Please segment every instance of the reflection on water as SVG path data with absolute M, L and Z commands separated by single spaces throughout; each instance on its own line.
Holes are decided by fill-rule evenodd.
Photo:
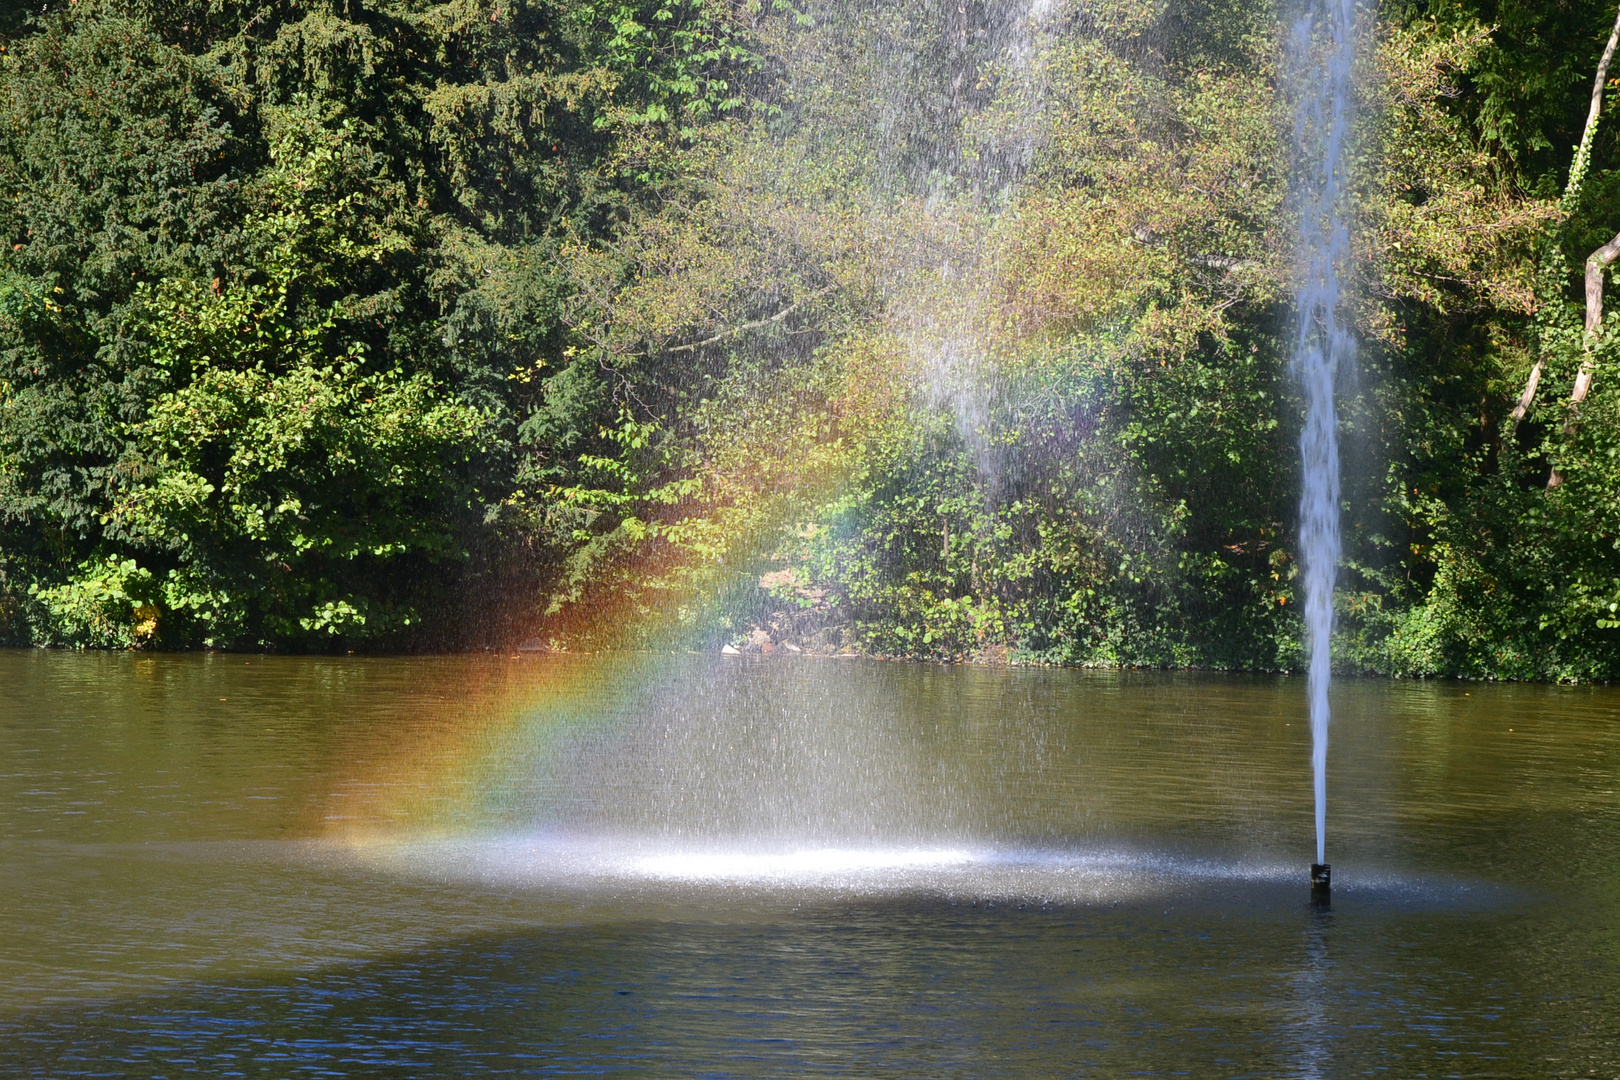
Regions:
M 471 839 L 400 840 L 366 845 L 354 850 L 359 860 L 406 877 L 584 893 L 600 898 L 628 893 L 701 896 L 721 902 L 738 900 L 903 897 L 1048 905 L 1174 899 L 1178 902 L 1266 898 L 1287 907 L 1299 897 L 1299 866 L 1277 862 L 1235 861 L 1116 848 L 817 847 L 790 844 L 719 847 L 630 839 L 563 837 L 527 833 Z M 1455 911 L 1523 902 L 1524 895 L 1487 882 L 1409 873 L 1365 872 L 1339 886 L 1336 896 L 1340 909 L 1373 903 L 1384 908 L 1442 907 Z
M 1296 994 L 1298 999 L 1298 1055 L 1297 1076 L 1311 1080 L 1333 1075 L 1330 1028 L 1332 1011 L 1329 996 L 1334 990 L 1329 975 L 1329 940 L 1332 915 L 1323 909 L 1305 926 L 1302 964 L 1295 975 Z
M 947 668 L 847 661 L 716 662 L 703 657 L 341 659 L 0 653 L 0 1074 L 212 1076 L 533 1074 L 1026 1076 L 1115 1075 L 1614 1075 L 1620 1066 L 1620 906 L 1616 902 L 1620 694 L 1608 689 L 1351 682 L 1335 690 L 1334 909 L 1315 913 L 1305 900 L 1313 837 L 1302 685 L 1291 679 Z

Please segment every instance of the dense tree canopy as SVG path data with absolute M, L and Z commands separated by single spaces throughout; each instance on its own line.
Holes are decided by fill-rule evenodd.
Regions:
M 77 0 L 5 17 L 0 44 L 0 623 L 13 641 L 161 647 L 430 648 L 540 640 L 568 646 L 676 633 L 711 643 L 749 638 L 917 656 L 1277 668 L 1299 663 L 1293 551 L 1298 408 L 1288 370 L 1295 235 L 1284 11 L 1263 0 L 1066 3 L 664 0 Z M 1613 11 L 1595 5 L 1411 4 L 1384 7 L 1367 33 L 1358 76 L 1354 310 L 1361 360 L 1342 388 L 1348 463 L 1340 663 L 1353 669 L 1507 677 L 1614 677 L 1620 664 L 1620 434 L 1611 331 L 1581 331 L 1581 264 L 1620 227 L 1620 124 L 1605 104 L 1584 184 L 1565 192 Z M 1546 379 L 1522 421 L 1510 413 L 1538 361 Z M 1589 397 L 1567 404 L 1581 365 L 1596 374 Z

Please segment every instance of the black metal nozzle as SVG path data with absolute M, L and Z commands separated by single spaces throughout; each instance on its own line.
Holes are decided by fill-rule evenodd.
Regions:
M 1313 901 L 1320 903 L 1326 902 L 1331 897 L 1331 869 L 1330 864 L 1322 863 L 1320 864 L 1311 864 L 1311 894 Z

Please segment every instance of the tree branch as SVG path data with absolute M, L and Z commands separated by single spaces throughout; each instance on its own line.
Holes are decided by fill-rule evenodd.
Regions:
M 1620 41 L 1620 10 L 1599 63 L 1594 82 L 1587 120 L 1563 201 L 1573 209 L 1573 200 L 1578 194 L 1589 167 L 1592 145 L 1602 109 L 1603 95 L 1609 67 Z
M 1601 331 L 1604 287 L 1604 272 L 1620 255 L 1620 233 L 1590 254 L 1585 263 L 1585 350 L 1587 357 L 1583 362 L 1572 399 L 1572 403 L 1578 403 L 1585 398 L 1590 381 L 1591 367 L 1590 354 Z
M 814 300 L 835 290 L 837 285 L 829 285 L 793 303 L 771 316 L 732 327 L 704 340 L 673 347 L 667 350 L 672 353 L 691 352 L 734 336 L 780 322 L 795 311 Z
M 1538 357 L 1534 363 L 1521 396 L 1511 414 L 1512 421 L 1516 424 L 1523 419 L 1534 399 L 1544 367 L 1544 358 Z
M 1570 411 L 1564 426 L 1565 437 L 1573 437 L 1578 427 L 1577 409 L 1588 395 L 1594 374 L 1592 355 L 1601 332 L 1605 271 L 1620 255 L 1620 233 L 1591 253 L 1585 262 L 1585 316 L 1582 360 L 1569 401 Z M 1563 479 L 1555 467 L 1549 477 L 1547 488 L 1558 487 Z

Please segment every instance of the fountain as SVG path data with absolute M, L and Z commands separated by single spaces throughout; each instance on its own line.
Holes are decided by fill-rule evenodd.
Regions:
M 1339 370 L 1353 360 L 1354 340 L 1340 318 L 1340 273 L 1350 253 L 1345 207 L 1350 95 L 1356 19 L 1354 0 L 1318 0 L 1294 25 L 1292 47 L 1299 102 L 1296 117 L 1296 137 L 1300 155 L 1300 229 L 1302 277 L 1297 295 L 1298 328 L 1292 365 L 1304 397 L 1306 417 L 1300 440 L 1302 467 L 1300 539 L 1308 661 L 1308 691 L 1313 750 L 1316 855 L 1311 874 L 1313 896 L 1326 897 L 1331 884 L 1325 852 L 1326 784 L 1334 584 L 1341 547 L 1339 521 L 1340 482 L 1335 385 Z
M 1319 905 L 1325 905 L 1330 901 L 1331 893 L 1331 865 L 1324 863 L 1312 863 L 1311 868 L 1311 894 L 1313 901 Z

